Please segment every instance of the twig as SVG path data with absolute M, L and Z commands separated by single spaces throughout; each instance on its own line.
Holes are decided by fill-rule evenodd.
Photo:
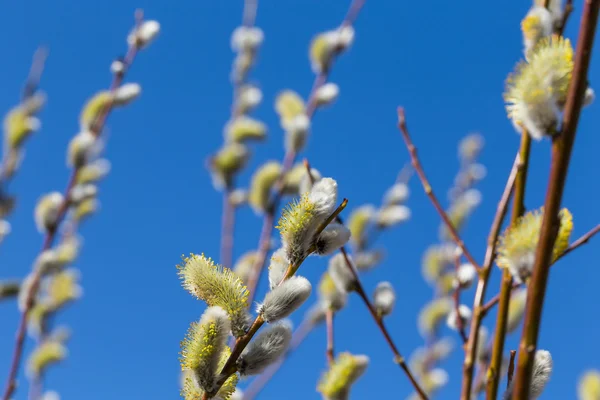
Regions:
M 562 20 L 560 26 L 558 30 L 558 35 L 562 35 L 566 26 L 568 19 L 574 8 L 573 4 L 573 0 L 567 0 L 563 10 Z
M 325 313 L 326 321 L 327 342 L 326 357 L 329 365 L 333 364 L 335 356 L 334 351 L 334 323 L 333 325 L 334 311 L 330 308 L 328 308 Z
M 554 244 L 560 227 L 559 215 L 572 150 L 580 114 L 584 100 L 584 95 L 588 85 L 587 76 L 600 5 L 600 0 L 587 0 L 584 5 L 576 51 L 572 78 L 569 87 L 563 115 L 563 122 L 560 134 L 553 138 L 550 176 L 547 190 L 539 242 L 536 251 L 532 275 L 528 287 L 524 325 L 519 350 L 519 355 L 513 395 L 513 399 L 526 399 L 529 393 L 533 363 L 538 337 L 542 313 Z
M 274 194 L 269 206 L 266 211 L 263 220 L 263 224 L 259 241 L 257 258 L 250 271 L 247 287 L 249 292 L 249 304 L 252 304 L 258 283 L 262 274 L 269 249 L 275 216 L 282 193 L 285 174 L 290 170 L 297 156 L 296 151 L 290 150 L 285 153 L 282 165 L 282 169 L 274 190 Z M 330 72 L 330 67 L 315 77 L 305 112 L 309 120 L 313 118 L 317 108 L 317 104 L 316 93 L 319 88 L 326 83 Z M 344 26 L 350 26 L 354 24 L 366 0 L 353 0 L 345 17 L 341 25 Z
M 404 358 L 400 353 L 389 333 L 382 318 L 378 314 L 371 302 L 363 287 L 355 268 L 352 264 L 344 247 L 343 246 L 340 250 L 345 260 L 345 262 L 348 268 L 352 273 L 355 280 L 355 290 L 363 301 L 370 313 L 379 329 L 383 335 L 394 356 L 394 362 L 398 364 L 403 370 L 420 397 L 424 400 L 429 399 L 410 370 Z
M 250 27 L 254 26 L 257 12 L 258 4 L 258 0 L 244 0 L 243 19 L 243 26 Z
M 513 165 L 497 208 L 488 239 L 487 247 L 482 270 L 479 277 L 474 300 L 472 320 L 465 352 L 465 357 L 463 365 L 463 374 L 461 394 L 461 400 L 469 400 L 471 397 L 471 389 L 473 381 L 474 363 L 478 345 L 479 330 L 484 315 L 482 311 L 482 307 L 492 266 L 495 258 L 495 252 L 498 236 L 505 216 L 508 208 L 508 204 L 514 185 L 517 173 L 521 166 L 520 156 L 516 155 Z
M 231 196 L 232 190 L 229 184 L 223 192 L 223 205 L 221 245 L 220 258 L 221 264 L 228 268 L 232 268 L 232 254 L 234 239 L 235 215 L 235 207 L 231 200 Z
M 508 320 L 508 313 L 513 280 L 509 269 L 503 269 L 502 274 L 500 293 L 500 304 L 497 315 L 497 319 L 492 348 L 492 354 L 487 373 L 486 394 L 487 400 L 496 400 L 500 377 L 500 370 L 503 358 L 504 345 L 506 336 L 506 331 Z M 521 141 L 519 151 L 522 167 L 518 172 L 516 177 L 511 218 L 511 225 L 516 224 L 525 211 L 524 201 L 531 148 L 531 137 L 524 128 L 521 133 Z
M 246 400 L 253 400 L 256 396 L 275 374 L 281 366 L 294 350 L 296 350 L 303 341 L 312 330 L 314 325 L 310 319 L 305 318 L 292 335 L 292 339 L 289 347 L 285 354 L 276 362 L 268 367 L 262 374 L 255 378 L 244 392 L 243 399 Z
M 16 388 L 16 380 L 22 355 L 26 332 L 28 315 L 33 306 L 35 297 L 42 277 L 42 270 L 38 267 L 32 274 L 31 284 L 25 298 L 25 308 L 22 313 L 16 334 L 15 343 L 8 377 L 2 399 L 9 400 L 13 394 Z M 63 195 L 63 202 L 60 207 L 57 215 L 55 227 L 47 232 L 44 239 L 41 252 L 50 249 L 53 243 L 58 229 L 68 210 L 71 191 L 75 185 L 77 174 L 79 169 L 74 167 Z M 113 92 L 119 87 L 122 82 L 126 72 L 130 67 L 134 60 L 138 50 L 137 45 L 133 45 L 128 48 L 127 53 L 123 61 L 124 68 L 122 72 L 114 74 L 112 82 L 109 90 Z M 92 126 L 92 132 L 97 138 L 101 133 L 105 122 L 112 108 L 112 104 L 108 104 L 100 114 L 99 118 Z M 136 14 L 136 24 L 138 27 L 142 20 L 142 16 L 140 10 Z
M 511 350 L 510 353 L 509 365 L 508 369 L 507 380 L 507 388 L 508 388 L 512 380 L 514 372 L 516 350 Z
M 460 281 L 458 276 L 459 272 L 460 264 L 460 254 L 455 257 L 455 268 L 456 280 L 457 284 L 453 294 L 454 304 L 456 316 L 457 326 L 460 335 L 463 342 L 463 344 L 467 342 L 468 338 L 465 331 L 465 321 L 461 316 L 459 311 L 460 309 L 460 296 L 461 286 Z
M 434 193 L 430 184 L 424 172 L 424 170 L 417 155 L 417 150 L 412 141 L 407 126 L 404 110 L 402 107 L 398 107 L 398 126 L 410 154 L 412 164 L 421 182 L 425 192 L 429 198 L 448 229 L 451 236 L 457 245 L 462 251 L 465 257 L 479 272 L 481 268 L 469 251 L 446 213 L 443 209 L 439 201 Z

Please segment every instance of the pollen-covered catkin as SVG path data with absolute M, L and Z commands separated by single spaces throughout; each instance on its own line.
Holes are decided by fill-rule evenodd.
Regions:
M 242 353 L 237 362 L 237 367 L 239 372 L 242 376 L 255 375 L 261 372 L 268 366 L 277 360 L 287 349 L 291 340 L 291 326 L 287 323 L 278 323 L 267 328 L 258 334 L 250 343 Z
M 302 305 L 309 298 L 312 288 L 310 283 L 306 278 L 299 276 L 292 276 L 277 286 L 267 293 L 263 302 L 258 308 L 258 312 L 266 322 L 272 323 L 288 316 Z
M 185 338 L 182 342 L 182 350 L 180 359 L 182 370 L 191 370 L 193 378 L 198 386 L 204 390 L 209 391 L 213 390 L 217 378 L 219 362 L 223 351 L 226 345 L 228 334 L 231 328 L 227 313 L 220 307 L 214 306 L 206 309 L 201 318 L 199 323 L 192 323 Z

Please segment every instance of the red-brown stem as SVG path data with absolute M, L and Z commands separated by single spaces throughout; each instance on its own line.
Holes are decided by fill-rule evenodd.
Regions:
M 228 268 L 232 268 L 232 254 L 234 239 L 235 213 L 235 208 L 231 201 L 231 194 L 232 190 L 230 186 L 227 186 L 223 194 L 223 208 L 221 236 L 221 247 L 220 258 L 221 264 Z
M 461 316 L 459 311 L 460 307 L 460 296 L 461 286 L 458 275 L 460 266 L 460 254 L 455 259 L 455 268 L 456 280 L 457 284 L 453 294 L 454 304 L 457 321 L 457 327 L 462 340 L 463 344 L 467 342 L 468 338 L 465 331 L 465 321 Z
M 417 150 L 412 141 L 407 126 L 404 110 L 402 107 L 398 107 L 398 126 L 410 155 L 413 167 L 417 174 L 427 195 L 446 226 L 453 240 L 462 251 L 465 257 L 479 272 L 481 268 L 469 251 L 434 193 L 430 184 L 426 176 L 423 168 L 417 155 Z
M 498 205 L 497 209 L 488 238 L 487 246 L 482 269 L 477 284 L 473 307 L 473 315 L 465 351 L 465 357 L 463 365 L 463 374 L 461 394 L 461 400 L 467 400 L 471 399 L 474 368 L 478 344 L 479 330 L 483 317 L 482 307 L 484 300 L 492 265 L 495 258 L 495 252 L 498 236 L 505 216 L 507 212 L 509 199 L 513 190 L 517 173 L 521 166 L 520 156 L 517 154 Z
M 573 0 L 567 0 L 564 7 L 562 20 L 558 31 L 558 34 L 562 36 L 563 33 L 567 23 L 568 19 L 574 8 L 573 4 Z
M 278 180 L 275 185 L 274 194 L 269 206 L 266 211 L 263 220 L 263 225 L 258 247 L 258 256 L 250 271 L 247 287 L 249 291 L 249 305 L 255 297 L 256 288 L 264 269 L 267 256 L 270 246 L 271 236 L 274 227 L 273 224 L 282 193 L 285 174 L 290 170 L 297 156 L 296 151 L 290 150 L 285 153 L 281 172 Z M 330 70 L 330 68 L 317 75 L 314 80 L 305 112 L 309 120 L 312 120 L 317 109 L 316 93 L 319 88 L 327 82 Z M 345 17 L 341 25 L 344 26 L 349 26 L 354 24 L 366 0 L 353 0 Z
M 34 303 L 35 294 L 36 295 L 42 276 L 40 268 L 33 270 L 31 284 L 25 298 L 25 308 L 22 313 L 15 337 L 15 343 L 8 377 L 6 383 L 2 399 L 9 400 L 13 394 L 16 388 L 16 380 L 22 356 L 26 332 L 28 315 Z M 50 249 L 54 241 L 58 228 L 65 216 L 68 209 L 68 203 L 72 188 L 75 186 L 78 170 L 76 167 L 72 172 L 63 195 L 63 202 L 60 207 L 58 212 L 56 225 L 46 233 L 42 247 L 41 252 Z M 125 67 L 122 73 L 114 74 L 112 82 L 109 90 L 113 93 L 121 84 L 126 72 L 132 64 L 134 60 L 138 50 L 137 46 L 130 46 L 123 61 Z M 109 113 L 112 109 L 112 104 L 108 104 L 100 114 L 98 120 L 93 123 L 92 132 L 97 138 L 101 133 Z M 136 24 L 138 27 L 142 19 L 141 12 L 136 12 Z
M 373 319 L 384 337 L 385 340 L 394 355 L 394 362 L 398 364 L 402 369 L 419 395 L 423 400 L 427 400 L 428 398 L 426 394 L 419 384 L 409 368 L 404 358 L 400 353 L 389 333 L 385 325 L 383 320 L 379 315 L 370 300 L 363 287 L 357 272 L 349 258 L 346 250 L 343 246 L 340 250 L 345 260 L 346 265 L 353 275 L 355 280 L 355 290 L 369 311 Z
M 334 312 L 330 307 L 325 314 L 326 318 L 326 322 L 327 344 L 326 355 L 327 361 L 330 366 L 333 364 L 335 356 L 334 351 Z
M 258 0 L 244 0 L 243 19 L 243 25 L 247 27 L 253 27 L 255 23 L 258 5 Z
M 554 265 L 557 261 L 561 259 L 568 254 L 582 245 L 586 244 L 592 237 L 600 231 L 600 224 L 599 224 L 572 243 L 555 261 L 552 265 Z M 499 294 L 489 300 L 483 307 L 483 311 L 486 313 L 499 302 Z M 515 289 L 524 285 L 525 284 L 515 283 L 512 285 L 512 289 Z
M 520 343 L 514 390 L 512 399 L 526 399 L 529 393 L 533 364 L 537 343 L 554 244 L 560 227 L 559 212 L 580 114 L 583 105 L 585 92 L 588 85 L 587 75 L 590 62 L 600 5 L 600 0 L 587 0 L 584 5 L 576 51 L 573 72 L 567 95 L 560 134 L 553 138 L 550 175 L 547 189 L 539 241 L 536 251 L 532 275 L 529 283 L 523 329 Z
M 514 372 L 515 362 L 516 350 L 511 350 L 510 353 L 509 363 L 507 377 L 507 388 L 508 388 L 512 380 Z
M 262 374 L 255 378 L 244 392 L 243 400 L 253 400 L 256 396 L 275 374 L 293 351 L 297 349 L 307 336 L 310 331 L 312 330 L 314 325 L 310 319 L 304 319 L 300 325 L 296 329 L 293 334 L 290 346 L 284 355 L 275 363 L 269 366 Z
M 490 361 L 487 372 L 486 387 L 486 396 L 487 400 L 496 400 L 500 377 L 500 370 L 503 358 L 504 346 L 506 336 L 506 332 L 510 299 L 513 280 L 509 270 L 505 268 L 502 272 L 500 292 L 500 305 L 498 311 Z M 522 167 L 518 172 L 516 177 L 511 218 L 511 225 L 516 223 L 525 211 L 524 198 L 525 200 L 527 178 L 531 148 L 531 138 L 524 128 L 521 134 L 521 141 L 519 151 L 520 158 L 522 162 Z

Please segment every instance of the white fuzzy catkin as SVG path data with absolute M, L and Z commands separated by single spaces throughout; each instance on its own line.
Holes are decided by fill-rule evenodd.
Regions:
M 231 46 L 233 51 L 238 52 L 254 52 L 261 44 L 264 38 L 264 34 L 262 30 L 256 27 L 252 27 L 240 26 L 235 29 L 232 34 L 231 39 Z
M 301 276 L 293 276 L 288 279 L 267 293 L 262 304 L 258 308 L 257 312 L 262 316 L 265 321 L 269 323 L 277 321 L 288 316 L 302 305 L 307 300 L 311 293 L 312 287 L 309 281 L 305 278 Z
M 156 37 L 160 31 L 160 25 L 157 21 L 153 20 L 149 20 L 143 22 L 140 26 L 134 29 L 128 36 L 127 41 L 130 46 L 136 46 L 139 48 L 143 48 L 150 44 Z
M 459 316 L 457 314 L 456 309 L 453 308 L 449 314 L 446 321 L 449 328 L 453 330 L 458 330 L 458 320 Z M 458 313 L 460 317 L 463 322 L 463 326 L 467 324 L 471 317 L 472 313 L 469 307 L 465 305 L 460 305 L 458 308 Z
M 316 168 L 311 168 L 310 175 L 306 174 L 301 179 L 298 190 L 299 194 L 302 194 L 310 191 L 313 185 L 313 182 L 317 182 L 322 179 L 322 175 Z
M 343 292 L 348 292 L 353 290 L 356 284 L 356 280 L 355 276 L 350 269 L 346 262 L 344 255 L 340 253 L 338 253 L 330 259 L 328 266 L 328 273 L 338 289 Z
M 529 392 L 529 400 L 535 400 L 540 396 L 550 378 L 553 367 L 553 361 L 550 352 L 546 350 L 537 350 L 535 354 Z M 510 400 L 513 393 L 515 380 L 513 380 L 504 394 L 503 399 L 506 400 Z
M 83 130 L 74 136 L 69 143 L 68 151 L 67 164 L 72 167 L 80 167 L 87 163 L 93 154 L 96 143 L 96 138 L 93 133 L 88 130 Z
M 333 83 L 326 83 L 317 90 L 315 94 L 315 98 L 317 105 L 321 106 L 328 105 L 335 101 L 339 94 L 339 88 L 337 84 Z
M 121 86 L 115 90 L 113 98 L 113 104 L 115 105 L 122 106 L 127 104 L 136 99 L 140 95 L 141 91 L 141 86 L 136 83 L 128 83 Z
M 385 207 L 378 212 L 376 218 L 378 227 L 383 228 L 387 228 L 398 224 L 407 221 L 411 216 L 411 212 L 409 208 L 403 205 L 391 205 L 386 207 Z
M 477 272 L 475 268 L 472 264 L 468 263 L 463 263 L 465 264 L 460 265 L 458 269 L 457 276 L 455 284 L 455 287 L 467 288 L 471 286 L 477 274 Z
M 34 217 L 37 228 L 42 233 L 54 229 L 58 219 L 59 211 L 63 201 L 63 195 L 58 192 L 52 192 L 42 197 L 37 204 L 34 213 Z
M 309 201 L 315 205 L 315 213 L 320 221 L 321 222 L 331 215 L 335 209 L 337 201 L 337 182 L 331 178 L 323 178 L 314 184 L 309 195 Z
M 98 190 L 97 186 L 93 184 L 78 184 L 73 187 L 70 194 L 70 202 L 76 204 L 88 199 L 93 198 L 97 196 Z
M 261 372 L 267 367 L 278 359 L 287 349 L 291 340 L 292 333 L 290 324 L 285 323 L 280 323 L 269 327 L 258 334 L 250 343 L 242 353 L 237 362 L 238 371 L 242 376 L 255 375 Z
M 281 248 L 273 253 L 269 267 L 269 275 L 268 273 L 270 288 L 271 289 L 275 288 L 282 280 L 289 265 L 289 261 L 287 257 L 285 249 Z
M 343 225 L 338 223 L 332 223 L 326 227 L 319 236 L 316 241 L 316 253 L 320 255 L 328 255 L 332 254 L 343 246 L 349 241 L 351 234 L 350 230 Z
M 285 147 L 286 151 L 300 152 L 305 146 L 307 137 L 309 133 L 311 122 L 309 118 L 304 114 L 300 114 L 292 119 L 290 122 L 285 124 L 286 133 L 285 140 Z
M 376 287 L 373 298 L 373 302 L 376 310 L 379 315 L 384 316 L 391 314 L 395 304 L 396 296 L 395 292 L 391 283 L 389 282 L 385 281 L 379 283 Z
M 410 192 L 408 186 L 404 183 L 400 182 L 395 184 L 388 189 L 384 196 L 384 205 L 398 205 L 404 203 L 408 199 Z

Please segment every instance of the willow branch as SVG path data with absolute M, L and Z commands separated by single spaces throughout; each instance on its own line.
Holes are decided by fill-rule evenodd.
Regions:
M 513 376 L 514 372 L 515 362 L 516 350 L 511 350 L 510 353 L 509 363 L 507 377 L 507 389 L 508 387 L 512 381 Z
M 463 344 L 467 342 L 468 338 L 465 331 L 465 320 L 461 317 L 460 312 L 460 294 L 461 290 L 460 279 L 459 281 L 458 276 L 460 265 L 460 255 L 455 257 L 455 266 L 456 282 L 458 282 L 454 291 L 453 296 L 458 331 L 461 337 Z
M 540 236 L 536 252 L 532 275 L 529 285 L 523 329 L 520 344 L 513 399 L 527 399 L 530 387 L 534 356 L 536 351 L 542 313 L 553 250 L 560 223 L 558 215 L 561 205 L 571 154 L 586 90 L 588 85 L 587 76 L 600 5 L 600 0 L 587 0 L 584 5 L 576 51 L 572 79 L 569 86 L 563 117 L 563 122 L 560 134 L 553 139 L 552 146 L 551 168 L 545 203 Z
M 500 377 L 500 372 L 503 356 L 508 318 L 508 313 L 513 281 L 511 273 L 508 269 L 504 269 L 502 273 L 500 292 L 499 305 L 493 342 L 492 347 L 492 354 L 489 366 L 487 371 L 486 398 L 489 400 L 496 400 Z M 524 128 L 521 134 L 521 140 L 519 152 L 522 163 L 522 167 L 518 172 L 516 177 L 511 218 L 511 225 L 515 224 L 525 211 L 524 198 L 525 198 L 527 177 L 531 147 L 531 137 Z
M 28 315 L 33 306 L 35 297 L 42 277 L 42 269 L 36 268 L 32 273 L 31 284 L 25 298 L 25 307 L 21 315 L 20 320 L 15 337 L 15 343 L 8 376 L 5 387 L 4 393 L 2 399 L 9 400 L 16 389 L 16 380 L 22 356 L 25 339 Z M 76 167 L 72 172 L 63 195 L 63 201 L 58 211 L 55 226 L 46 233 L 41 250 L 41 252 L 50 249 L 53 244 L 58 228 L 63 220 L 68 209 L 70 196 L 72 190 L 75 185 L 78 168 Z M 120 86 L 126 73 L 132 64 L 138 52 L 138 48 L 135 44 L 129 47 L 123 62 L 124 68 L 120 73 L 115 73 L 109 90 L 114 93 L 116 89 Z M 100 136 L 104 127 L 106 120 L 112 109 L 112 101 L 104 109 L 100 114 L 99 117 L 91 127 L 92 134 L 96 137 Z M 138 27 L 141 22 L 143 17 L 140 10 L 136 14 L 136 23 Z
M 249 291 L 249 304 L 252 304 L 256 292 L 257 286 L 265 266 L 265 262 L 270 248 L 271 235 L 274 227 L 273 225 L 283 189 L 284 178 L 286 174 L 291 168 L 297 156 L 296 152 L 290 149 L 285 154 L 283 159 L 281 173 L 275 185 L 274 194 L 263 218 L 263 224 L 258 246 L 258 254 L 249 274 L 247 287 Z M 331 68 L 327 68 L 316 76 L 313 83 L 306 109 L 306 115 L 311 122 L 317 109 L 317 101 L 316 94 L 318 89 L 326 83 L 330 72 Z M 353 0 L 343 21 L 341 26 L 350 26 L 354 24 L 366 0 Z M 335 54 L 334 59 L 336 58 L 337 54 Z
M 212 397 L 217 393 L 228 378 L 233 374 L 237 372 L 236 362 L 242 353 L 256 333 L 262 326 L 265 322 L 262 315 L 258 315 L 255 319 L 247 333 L 237 339 L 230 355 L 221 370 L 217 381 L 214 388 L 211 392 L 205 392 L 202 399 L 206 400 Z M 343 199 L 343 201 L 331 215 L 317 227 L 313 237 L 318 237 L 321 233 L 343 210 L 347 204 L 347 199 Z M 294 264 L 290 264 L 278 286 L 286 280 L 293 276 L 307 257 L 315 251 L 314 244 L 301 259 Z
M 326 321 L 327 345 L 326 352 L 326 356 L 328 364 L 331 365 L 333 364 L 335 356 L 334 351 L 334 325 L 333 321 L 334 317 L 334 311 L 330 308 L 328 308 L 325 313 Z
M 453 224 L 441 205 L 433 191 L 431 186 L 424 172 L 424 170 L 417 155 L 417 150 L 412 141 L 407 127 L 404 110 L 402 107 L 398 107 L 398 126 L 410 155 L 413 167 L 417 174 L 427 195 L 446 226 L 453 240 L 462 251 L 465 257 L 478 271 L 481 269 L 467 248 Z
M 478 281 L 474 300 L 472 320 L 465 352 L 465 357 L 463 365 L 463 374 L 461 394 L 461 400 L 469 400 L 472 394 L 471 389 L 473 382 L 474 365 L 478 344 L 478 334 L 484 314 L 482 311 L 482 307 L 492 266 L 496 255 L 495 251 L 498 237 L 504 218 L 507 212 L 509 199 L 513 190 L 517 173 L 521 166 L 520 156 L 517 154 L 514 161 L 502 195 L 500 199 L 488 238 L 487 246 L 483 266 Z
M 352 273 L 355 280 L 355 290 L 364 303 L 382 334 L 386 342 L 394 355 L 394 362 L 400 366 L 408 378 L 420 397 L 424 400 L 428 399 L 426 394 L 420 386 L 407 364 L 404 357 L 402 356 L 390 335 L 384 323 L 383 319 L 377 312 L 371 302 L 363 287 L 356 270 L 352 264 L 344 247 L 343 246 L 340 250 L 345 260 L 345 262 L 348 268 Z

